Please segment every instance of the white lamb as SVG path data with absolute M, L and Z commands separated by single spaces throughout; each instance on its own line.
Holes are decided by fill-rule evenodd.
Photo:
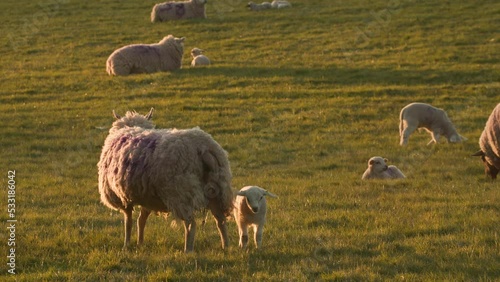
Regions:
M 480 137 L 479 142 L 480 150 L 472 156 L 480 156 L 483 162 L 485 169 L 486 175 L 491 177 L 492 179 L 496 179 L 497 175 L 500 171 L 500 104 L 497 104 L 487 120 L 485 127 Z
M 254 241 L 257 248 L 261 248 L 262 244 L 263 229 L 264 227 L 266 216 L 266 195 L 274 198 L 278 197 L 262 188 L 255 186 L 246 186 L 239 191 L 235 200 L 234 209 L 234 216 L 238 227 L 239 237 L 239 246 L 242 248 L 246 248 L 248 243 L 248 226 L 253 226 L 254 234 Z
M 262 2 L 261 4 L 257 4 L 253 2 L 249 2 L 247 5 L 248 8 L 253 11 L 260 11 L 268 9 L 271 9 L 272 7 L 271 3 L 267 2 Z
M 458 134 L 454 126 L 444 110 L 432 106 L 424 103 L 411 103 L 403 108 L 400 113 L 400 123 L 399 127 L 400 135 L 400 145 L 407 145 L 410 134 L 418 128 L 423 128 L 431 134 L 432 138 L 428 145 L 438 142 L 441 135 L 445 136 L 450 143 L 455 143 L 465 141 L 468 139 Z
M 180 69 L 183 56 L 185 38 L 176 38 L 172 35 L 168 35 L 162 39 L 159 43 L 151 44 L 135 44 L 126 46 L 116 50 L 108 57 L 106 64 L 106 70 L 109 75 L 126 75 L 140 73 L 151 73 L 163 71 L 171 71 Z
M 188 19 L 199 18 L 203 19 L 207 18 L 205 9 L 205 5 L 207 2 L 207 0 L 189 0 L 191 1 L 177 2 L 167 2 L 156 4 L 153 8 L 151 14 L 151 22 L 161 22 L 171 20 Z
M 292 6 L 291 3 L 285 0 L 273 0 L 271 4 L 272 8 L 277 9 L 287 8 Z
M 362 177 L 363 180 L 372 179 L 394 179 L 405 178 L 405 176 L 396 166 L 392 165 L 386 166 L 387 159 L 377 156 L 369 159 L 368 163 L 368 167 L 364 173 Z
M 191 65 L 193 67 L 210 65 L 210 61 L 209 58 L 202 54 L 203 52 L 203 50 L 198 48 L 194 48 L 191 50 L 191 54 L 193 58 Z
M 99 183 L 99 191 L 102 203 L 108 207 L 120 211 L 124 214 L 125 230 L 124 248 L 129 247 L 132 225 L 132 212 L 135 205 L 140 205 L 141 209 L 137 223 L 138 229 L 138 244 L 143 243 L 145 223 L 151 212 L 171 213 L 174 217 L 183 221 L 185 228 L 185 252 L 193 251 L 196 228 L 195 211 L 199 210 L 210 209 L 216 221 L 223 248 L 228 246 L 226 219 L 231 213 L 233 208 L 233 195 L 230 185 L 232 176 L 226 151 L 208 134 L 198 128 L 181 130 L 173 129 L 155 129 L 151 120 L 153 109 L 145 116 L 129 111 L 123 118 L 115 114 L 116 120 L 113 124 L 106 139 L 98 165 Z

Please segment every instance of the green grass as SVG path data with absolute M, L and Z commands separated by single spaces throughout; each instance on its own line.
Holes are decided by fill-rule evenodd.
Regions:
M 1 166 L 5 184 L 8 170 L 16 170 L 16 277 L 7 273 L 8 233 L 0 232 L 4 260 L 0 279 L 14 278 L 20 281 L 188 281 L 325 281 L 487 281 L 500 280 L 500 183 L 486 179 L 480 161 L 470 156 L 478 147 L 477 142 L 490 111 L 500 102 L 499 1 L 374 1 L 295 0 L 291 9 L 253 13 L 244 9 L 245 1 L 212 0 L 207 7 L 208 19 L 151 24 L 148 16 L 155 1 L 4 1 L 0 2 L 1 34 L 0 118 L 3 122 L 0 134 Z M 263 250 L 239 251 L 234 220 L 229 223 L 231 248 L 222 252 L 215 225 L 211 222 L 197 232 L 195 254 L 183 255 L 183 229 L 171 227 L 162 217 L 152 217 L 147 225 L 145 247 L 122 253 L 123 216 L 99 203 L 96 164 L 115 109 L 119 115 L 130 109 L 145 113 L 153 106 L 156 110 L 154 120 L 159 128 L 199 126 L 210 134 L 229 152 L 235 190 L 250 184 L 262 186 L 280 196 L 270 200 Z M 105 61 L 112 51 L 126 44 L 158 42 L 164 35 L 186 36 L 184 67 L 176 72 L 110 78 L 105 71 Z M 398 110 L 413 101 L 427 102 L 446 110 L 461 134 L 469 138 L 469 142 L 453 145 L 445 143 L 427 147 L 428 133 L 413 133 L 408 148 L 398 146 Z M 376 154 L 386 157 L 409 177 L 400 181 L 360 181 L 368 159 Z M 190 48 L 201 47 L 214 64 L 206 69 L 190 69 Z M 0 220 L 4 222 L 9 218 L 4 207 Z M 7 205 L 7 188 L 1 201 Z

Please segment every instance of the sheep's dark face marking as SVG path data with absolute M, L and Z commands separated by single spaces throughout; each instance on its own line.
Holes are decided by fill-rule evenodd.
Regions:
M 480 156 L 482 161 L 485 168 L 485 174 L 493 179 L 496 179 L 498 174 L 500 171 L 500 169 L 499 169 L 492 165 L 487 161 L 485 153 L 480 150 L 479 151 L 472 155 L 473 156 Z

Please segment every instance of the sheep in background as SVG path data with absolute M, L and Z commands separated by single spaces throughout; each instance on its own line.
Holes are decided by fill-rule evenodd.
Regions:
M 292 6 L 291 3 L 285 0 L 275 0 L 271 2 L 271 7 L 275 9 L 287 8 Z
M 257 4 L 253 2 L 249 2 L 247 5 L 248 8 L 253 11 L 260 11 L 268 9 L 271 9 L 272 7 L 271 3 L 267 2 L 262 2 L 261 4 Z
M 239 237 L 239 246 L 242 248 L 246 248 L 248 243 L 248 226 L 253 226 L 254 234 L 254 241 L 257 248 L 261 248 L 262 244 L 263 228 L 264 228 L 266 213 L 266 195 L 274 198 L 278 197 L 262 188 L 255 186 L 246 186 L 239 191 L 235 200 L 234 209 L 234 216 L 238 227 Z
M 175 218 L 183 221 L 185 228 L 185 252 L 193 252 L 196 227 L 194 215 L 196 210 L 210 209 L 216 221 L 223 248 L 228 248 L 228 239 L 226 217 L 231 214 L 233 207 L 233 195 L 230 185 L 232 176 L 226 151 L 208 134 L 198 128 L 180 130 L 176 129 L 155 129 L 151 120 L 153 110 L 144 116 L 131 111 L 122 117 L 114 114 L 116 120 L 113 124 L 105 141 L 98 165 L 99 183 L 99 190 L 102 203 L 108 207 L 120 211 L 124 214 L 125 230 L 124 248 L 129 247 L 132 225 L 132 213 L 134 205 L 140 205 L 141 209 L 137 223 L 138 229 L 138 246 L 143 242 L 146 220 L 151 212 L 171 213 Z
M 432 139 L 427 145 L 438 142 L 441 135 L 445 136 L 449 142 L 453 143 L 465 141 L 468 139 L 458 134 L 454 126 L 444 110 L 432 106 L 424 103 L 411 103 L 403 108 L 400 113 L 400 145 L 407 145 L 410 134 L 418 128 L 423 128 L 431 133 Z
M 373 179 L 394 179 L 405 178 L 405 176 L 396 166 L 392 165 L 387 166 L 386 162 L 388 161 L 387 159 L 377 156 L 369 159 L 368 163 L 368 167 L 362 176 L 362 180 Z
M 181 64 L 183 56 L 185 38 L 176 38 L 172 35 L 168 35 L 162 39 L 159 43 L 151 44 L 135 44 L 126 46 L 116 50 L 108 57 L 106 64 L 106 70 L 109 75 L 126 75 L 140 73 L 151 73 L 163 71 L 172 71 L 181 68 Z
M 485 169 L 486 175 L 491 177 L 492 179 L 496 179 L 497 175 L 500 171 L 500 104 L 497 104 L 487 120 L 485 127 L 480 137 L 479 142 L 480 150 L 472 156 L 480 156 L 483 162 Z
M 191 50 L 191 54 L 193 58 L 191 65 L 192 67 L 201 66 L 210 65 L 210 61 L 209 58 L 202 54 L 203 52 L 203 50 L 198 48 L 194 48 Z
M 151 22 L 161 22 L 171 20 L 188 19 L 199 18 L 203 19 L 207 18 L 205 9 L 205 5 L 207 2 L 207 0 L 189 0 L 191 1 L 177 2 L 166 2 L 157 4 L 152 8 L 151 17 Z

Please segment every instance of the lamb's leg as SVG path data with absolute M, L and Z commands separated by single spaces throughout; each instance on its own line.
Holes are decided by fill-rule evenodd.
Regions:
M 127 207 L 123 210 L 122 211 L 124 215 L 125 238 L 123 249 L 125 250 L 129 247 L 131 234 L 132 227 L 133 223 L 132 220 L 132 216 L 133 206 L 128 206 L 130 207 Z
M 400 133 L 400 145 L 402 146 L 407 145 L 409 137 L 416 129 L 416 127 L 408 125 L 409 124 L 403 123 L 403 128 Z
M 247 248 L 248 240 L 248 226 L 244 224 L 242 224 L 239 228 L 239 247 L 243 249 Z
M 138 233 L 138 238 L 137 245 L 142 245 L 142 244 L 144 240 L 144 230 L 148 216 L 150 215 L 151 211 L 143 207 L 142 207 L 137 221 Z
M 259 225 L 254 225 L 254 241 L 257 248 L 260 249 L 262 245 L 263 229 L 263 225 L 261 224 Z
M 194 248 L 194 242 L 196 230 L 196 224 L 195 220 L 192 217 L 188 220 L 184 220 L 185 232 L 185 247 L 184 249 L 185 253 L 193 252 Z

